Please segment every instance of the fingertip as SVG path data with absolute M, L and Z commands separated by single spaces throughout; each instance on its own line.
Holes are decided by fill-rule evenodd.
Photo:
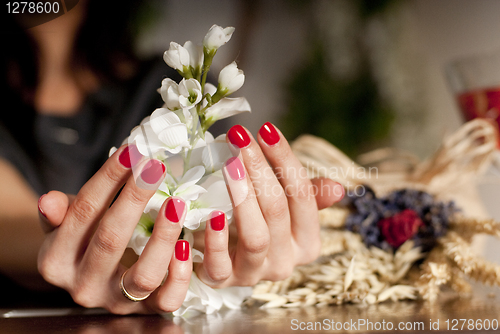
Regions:
M 65 194 L 61 192 L 57 191 L 51 191 L 41 196 L 38 201 L 38 205 L 39 215 L 42 222 L 42 227 L 47 231 L 58 227 L 62 222 L 66 213 L 67 209 L 69 205 L 69 197 Z
M 311 180 L 311 181 L 316 189 L 316 199 L 317 205 L 319 210 L 329 207 L 338 202 L 345 196 L 345 189 L 342 184 L 339 183 L 328 178 L 316 178 Z

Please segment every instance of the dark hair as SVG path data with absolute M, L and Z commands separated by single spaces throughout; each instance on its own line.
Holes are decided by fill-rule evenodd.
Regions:
M 95 73 L 101 82 L 120 81 L 127 79 L 121 74 L 120 65 L 127 64 L 129 68 L 139 65 L 133 49 L 134 21 L 134 16 L 140 12 L 138 6 L 143 4 L 143 1 L 127 0 L 89 0 L 85 2 L 86 7 L 84 20 L 77 36 L 74 50 L 72 67 L 77 68 L 84 65 Z M 38 151 L 34 140 L 33 131 L 35 112 L 33 105 L 35 91 L 38 80 L 38 53 L 36 45 L 30 36 L 12 14 L 7 14 L 3 11 L 0 26 L 0 41 L 3 46 L 3 50 L 0 54 L 0 64 L 2 107 L 0 114 L 0 122 L 21 145 L 32 158 L 36 157 Z

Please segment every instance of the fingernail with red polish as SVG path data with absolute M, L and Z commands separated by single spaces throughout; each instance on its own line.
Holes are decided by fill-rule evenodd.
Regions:
M 161 161 L 157 160 L 149 160 L 144 167 L 140 175 L 143 181 L 149 184 L 154 184 L 160 180 L 160 179 L 163 175 L 165 171 L 165 166 Z
M 130 168 L 136 165 L 137 163 L 142 157 L 141 153 L 137 149 L 136 145 L 131 144 L 126 147 L 122 152 L 119 157 L 119 160 L 122 165 L 127 168 Z
M 248 146 L 250 143 L 250 138 L 248 134 L 244 128 L 240 125 L 235 125 L 229 130 L 227 134 L 228 138 L 231 143 L 239 148 L 243 148 Z
M 180 220 L 184 212 L 185 208 L 185 203 L 182 199 L 176 198 L 170 198 L 166 204 L 165 215 L 168 220 L 172 222 L 178 223 Z
M 175 257 L 180 261 L 184 261 L 188 260 L 189 257 L 190 249 L 188 241 L 184 240 L 179 240 L 176 242 L 175 249 Z
M 237 181 L 241 180 L 245 178 L 245 171 L 243 165 L 238 157 L 233 157 L 229 159 L 228 159 L 226 163 L 226 168 L 230 177 L 234 180 Z
M 270 122 L 267 122 L 260 128 L 259 133 L 260 135 L 267 145 L 272 146 L 278 143 L 280 139 L 280 137 L 276 129 Z
M 41 207 L 41 202 L 42 198 L 46 195 L 44 194 L 41 196 L 40 197 L 38 201 L 38 208 L 39 212 L 43 217 L 47 218 L 46 214 L 44 212 Z
M 224 229 L 225 223 L 225 216 L 224 212 L 220 211 L 215 211 L 211 213 L 210 225 L 213 231 L 221 231 Z

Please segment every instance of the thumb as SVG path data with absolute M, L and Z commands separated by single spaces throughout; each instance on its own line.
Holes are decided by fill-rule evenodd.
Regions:
M 345 190 L 343 186 L 339 183 L 327 178 L 321 177 L 323 178 L 318 178 L 310 179 L 316 192 L 316 199 L 317 205 L 319 210 L 332 206 L 334 203 L 338 202 L 343 198 L 345 194 Z
M 68 195 L 64 193 L 57 191 L 51 191 L 39 197 L 38 203 L 39 215 L 41 226 L 44 232 L 47 233 L 60 226 L 65 216 L 69 206 L 74 199 L 74 195 Z

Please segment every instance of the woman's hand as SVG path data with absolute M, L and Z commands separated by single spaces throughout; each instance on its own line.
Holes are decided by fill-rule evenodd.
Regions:
M 97 173 L 86 183 L 75 197 L 69 197 L 63 193 L 52 191 L 40 198 L 39 203 L 41 221 L 46 237 L 39 254 L 38 265 L 40 273 L 49 282 L 68 291 L 77 303 L 86 307 L 103 307 L 116 314 L 156 312 L 170 312 L 178 309 L 184 300 L 188 288 L 192 270 L 192 262 L 189 246 L 185 240 L 178 240 L 186 212 L 185 203 L 180 198 L 170 197 L 163 205 L 157 217 L 151 238 L 137 262 L 128 269 L 119 263 L 146 204 L 165 176 L 165 166 L 159 160 L 149 160 L 142 157 L 134 145 L 122 147 L 112 155 Z M 129 299 L 140 299 L 150 295 L 145 301 L 134 302 Z M 161 284 L 168 270 L 169 274 L 163 285 Z M 119 191 L 119 196 L 113 201 Z
M 178 240 L 186 213 L 185 203 L 179 198 L 174 197 L 166 200 L 157 216 L 151 238 L 137 262 L 128 269 L 119 262 L 147 203 L 164 177 L 165 168 L 160 161 L 144 159 L 132 145 L 121 147 L 85 185 L 74 198 L 53 190 L 39 199 L 40 215 L 46 238 L 39 254 L 39 271 L 48 282 L 67 290 L 76 302 L 86 307 L 103 307 L 114 313 L 170 312 L 179 308 L 185 298 L 192 270 L 192 261 L 188 243 Z M 258 144 L 242 126 L 235 126 L 227 133 L 230 145 L 239 148 L 239 157 L 229 159 L 224 166 L 223 171 L 233 202 L 235 236 L 229 243 L 229 230 L 224 213 L 213 211 L 205 232 L 204 261 L 195 268 L 201 280 L 213 287 L 253 285 L 262 279 L 279 280 L 288 277 L 296 265 L 308 263 L 316 259 L 320 250 L 318 208 L 328 207 L 343 197 L 343 186 L 327 179 L 309 180 L 305 170 L 293 154 L 285 138 L 268 122 L 259 130 Z M 167 269 L 169 274 L 162 285 Z M 136 303 L 130 300 L 145 298 Z
M 330 206 L 344 197 L 344 187 L 328 179 L 319 179 L 309 180 L 305 169 L 293 154 L 288 143 L 281 133 L 270 123 L 266 123 L 260 128 L 257 142 L 246 129 L 238 125 L 229 130 L 227 140 L 232 147 L 239 149 L 239 157 L 229 159 L 223 167 L 223 171 L 233 202 L 234 224 L 236 229 L 237 241 L 228 245 L 229 231 L 223 212 L 213 212 L 205 232 L 204 261 L 194 269 L 202 281 L 213 287 L 238 286 L 251 286 L 262 280 L 281 280 L 290 276 L 294 267 L 314 261 L 320 254 L 320 245 L 318 209 Z

